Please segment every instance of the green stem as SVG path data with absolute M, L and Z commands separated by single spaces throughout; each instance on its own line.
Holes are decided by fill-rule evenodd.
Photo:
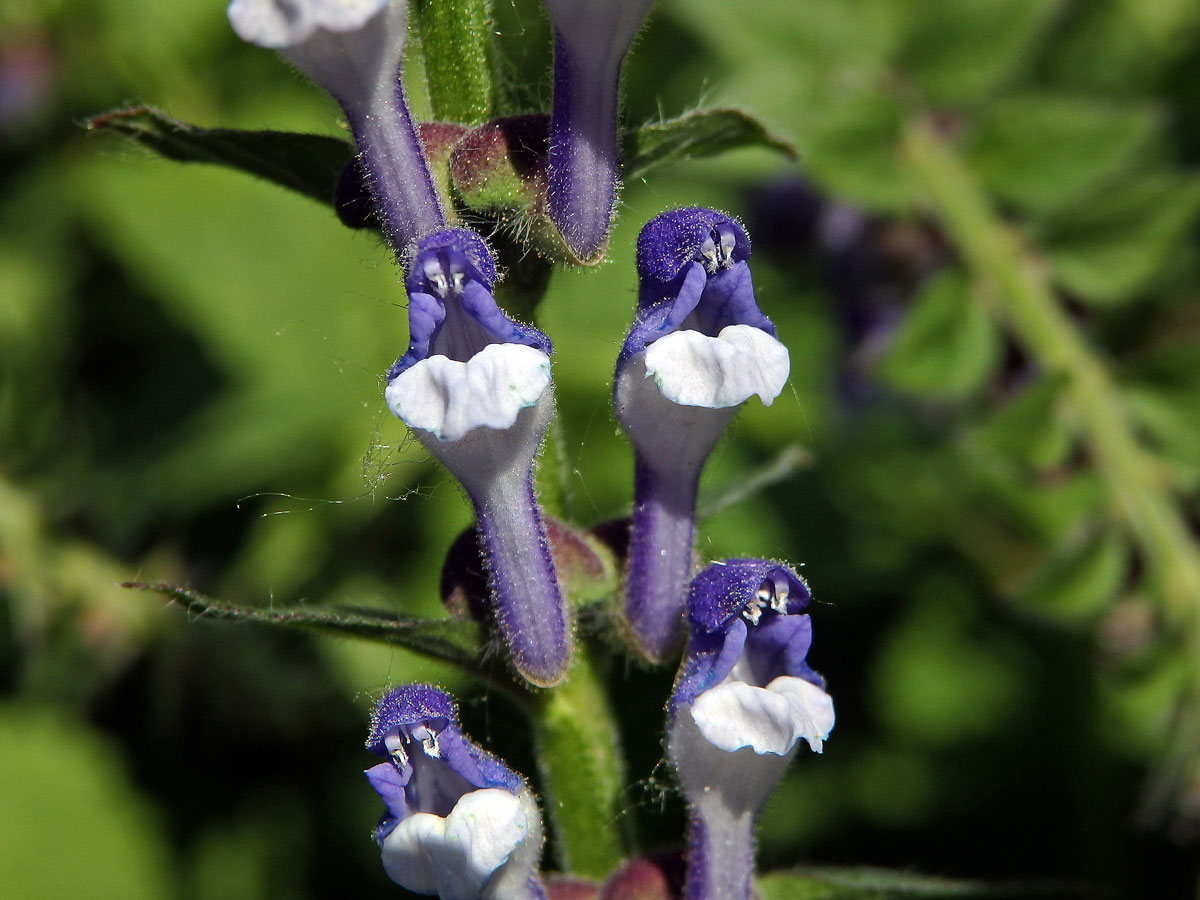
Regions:
M 435 119 L 471 125 L 480 124 L 488 119 L 492 105 L 492 87 L 487 55 L 490 14 L 489 0 L 415 0 L 412 5 L 421 35 L 431 107 Z
M 533 715 L 536 748 L 541 768 L 544 806 L 554 825 L 553 831 L 560 867 L 574 874 L 602 880 L 622 861 L 624 854 L 616 820 L 624 784 L 624 770 L 619 752 L 616 722 L 592 650 L 583 644 L 576 649 L 573 666 L 565 683 L 541 696 Z
M 1063 375 L 1067 397 L 1117 517 L 1122 520 L 1144 556 L 1164 620 L 1190 658 L 1191 678 L 1178 700 L 1175 723 L 1162 761 L 1152 775 L 1144 806 L 1148 815 L 1159 818 L 1172 798 L 1200 778 L 1200 757 L 1195 740 L 1200 713 L 1200 553 L 1158 461 L 1139 441 L 1125 403 L 1102 358 L 1084 341 L 1054 294 L 1043 265 L 1027 250 L 1018 234 L 999 219 L 984 192 L 952 147 L 924 120 L 907 129 L 900 151 L 917 183 L 926 191 L 946 232 L 977 279 L 991 290 L 990 302 L 1028 352 L 1047 372 Z
M 1200 555 L 1156 459 L 1139 442 L 1125 405 L 1101 357 L 1087 345 L 1055 296 L 1041 263 L 1025 249 L 1017 233 L 998 218 L 982 189 L 950 145 L 925 121 L 908 128 L 900 150 L 911 172 L 932 201 L 945 230 L 976 277 L 992 289 L 991 299 L 1017 339 L 1046 372 L 1065 375 L 1066 391 L 1084 437 L 1117 515 L 1124 521 L 1145 556 L 1167 621 L 1193 651 L 1200 651 L 1197 610 L 1200 599 Z

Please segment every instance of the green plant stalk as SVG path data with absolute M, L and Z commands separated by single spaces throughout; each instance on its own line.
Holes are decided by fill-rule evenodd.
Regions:
M 532 712 L 536 750 L 542 777 L 544 807 L 552 822 L 555 847 L 561 869 L 582 876 L 603 880 L 626 856 L 616 820 L 624 784 L 624 769 L 619 750 L 617 726 L 592 649 L 581 643 L 576 649 L 573 664 L 565 683 L 539 697 Z
M 1139 443 L 1124 403 L 1102 359 L 1082 338 L 1052 291 L 1044 266 L 1024 245 L 1019 235 L 996 216 L 983 190 L 951 146 L 926 121 L 911 125 L 902 141 L 901 154 L 918 185 L 927 193 L 948 235 L 975 276 L 991 289 L 989 299 L 1017 339 L 1048 373 L 1062 373 L 1069 402 L 1115 510 L 1145 555 L 1166 622 L 1181 636 L 1193 655 L 1199 653 L 1200 554 L 1166 481 L 1159 461 Z
M 487 56 L 490 15 L 489 0 L 414 0 L 412 7 L 420 31 L 431 110 L 436 120 L 472 125 L 480 124 L 489 119 L 493 92 Z
M 975 276 L 991 290 L 987 300 L 1028 352 L 1046 371 L 1064 376 L 1064 390 L 1114 509 L 1143 553 L 1165 623 L 1188 655 L 1191 672 L 1189 682 L 1180 697 L 1165 755 L 1151 777 L 1142 804 L 1142 816 L 1159 819 L 1180 791 L 1200 780 L 1200 759 L 1195 742 L 1200 713 L 1200 554 L 1157 460 L 1138 440 L 1128 412 L 1102 358 L 1082 338 L 1056 298 L 1043 265 L 1015 231 L 997 217 L 982 188 L 955 151 L 927 120 L 910 125 L 901 142 L 900 153 L 916 183 L 928 194 L 946 232 Z

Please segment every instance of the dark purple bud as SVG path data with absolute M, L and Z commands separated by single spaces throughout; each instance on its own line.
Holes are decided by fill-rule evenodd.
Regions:
M 653 857 L 636 857 L 625 861 L 604 883 L 599 900 L 675 900 L 682 895 L 683 869 L 678 853 Z
M 549 213 L 567 245 L 580 263 L 598 263 L 606 249 L 617 183 L 618 151 L 617 144 L 619 79 L 623 59 L 653 0 L 597 0 L 588 3 L 577 0 L 545 0 L 555 34 L 554 90 L 549 157 Z

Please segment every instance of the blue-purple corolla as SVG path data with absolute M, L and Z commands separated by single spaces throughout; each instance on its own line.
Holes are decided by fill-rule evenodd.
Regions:
M 643 228 L 637 246 L 639 293 L 637 314 L 617 360 L 613 394 L 614 411 L 635 449 L 634 506 L 623 609 L 629 632 L 644 656 L 664 662 L 678 646 L 688 582 L 691 577 L 695 506 L 700 474 L 708 456 L 744 401 L 755 395 L 769 406 L 782 390 L 789 373 L 789 354 L 756 304 L 749 266 L 750 241 L 741 225 L 724 213 L 700 208 L 685 208 L 660 214 Z

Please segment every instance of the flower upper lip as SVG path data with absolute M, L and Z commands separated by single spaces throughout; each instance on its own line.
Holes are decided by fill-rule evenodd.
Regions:
M 537 329 L 514 322 L 498 307 L 492 295 L 496 272 L 490 251 L 481 237 L 467 229 L 445 229 L 429 235 L 417 243 L 411 256 L 406 286 L 409 297 L 410 344 L 407 350 L 388 371 L 389 382 L 416 363 L 433 355 L 442 355 L 464 362 L 489 343 L 518 343 L 533 347 L 548 355 L 552 349 L 549 339 Z
M 688 602 L 688 621 L 691 634 L 688 651 L 671 702 L 672 709 L 693 702 L 698 695 L 731 678 L 762 688 L 781 675 L 797 677 L 823 688 L 824 680 L 809 667 L 806 658 L 811 639 L 811 620 L 803 612 L 812 597 L 806 583 L 788 567 L 762 560 L 736 559 L 710 565 L 694 579 Z
M 719 211 L 693 207 L 664 212 L 647 223 L 639 236 L 637 250 L 639 281 L 638 314 L 622 348 L 620 363 L 662 337 L 679 330 L 693 330 L 713 338 L 729 325 L 748 325 L 775 338 L 775 327 L 756 305 L 749 266 L 750 242 L 743 228 L 735 220 Z

